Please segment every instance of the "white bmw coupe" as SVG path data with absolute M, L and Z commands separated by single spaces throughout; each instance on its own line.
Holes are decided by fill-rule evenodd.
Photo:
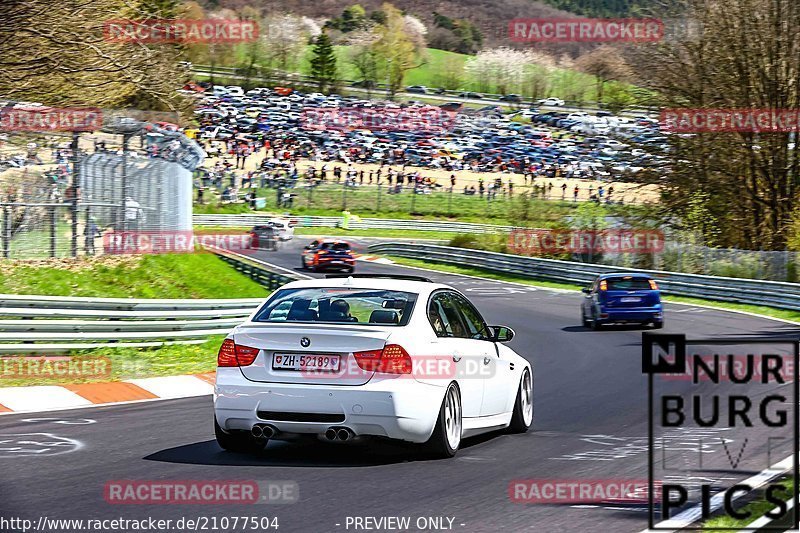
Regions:
M 232 330 L 219 349 L 214 398 L 216 440 L 224 450 L 243 452 L 261 450 L 270 439 L 292 440 L 305 435 L 328 441 L 350 441 L 368 437 L 381 437 L 425 444 L 436 457 L 452 457 L 458 451 L 462 438 L 501 429 L 525 433 L 533 420 L 533 371 L 530 363 L 505 345 L 515 333 L 506 326 L 489 326 L 467 298 L 452 287 L 414 276 L 380 276 L 366 275 L 332 275 L 325 279 L 296 281 L 283 286 L 243 323 Z

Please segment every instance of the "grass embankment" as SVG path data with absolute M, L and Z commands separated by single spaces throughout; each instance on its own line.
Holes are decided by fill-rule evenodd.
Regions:
M 143 256 L 106 256 L 76 260 L 45 260 L 30 262 L 0 262 L 0 293 L 66 296 L 153 298 L 263 298 L 269 294 L 266 289 L 233 269 L 214 255 L 199 253 Z M 210 372 L 216 368 L 216 354 L 223 336 L 212 336 L 200 345 L 171 345 L 154 348 L 106 347 L 93 350 L 74 351 L 68 355 L 73 359 L 106 358 L 110 373 L 82 376 L 54 376 L 46 372 L 46 367 L 34 366 L 39 372 L 28 370 L 20 372 L 15 365 L 14 356 L 6 356 L 5 364 L 0 370 L 0 387 L 22 386 L 101 381 L 116 381 L 125 379 Z
M 268 294 L 263 287 L 233 269 L 214 255 L 200 253 L 196 254 L 184 254 L 105 256 L 77 260 L 69 259 L 51 259 L 35 261 L 0 262 L 0 292 L 14 294 L 33 294 L 63 296 L 153 298 L 237 298 L 262 297 Z
M 301 188 L 289 190 L 296 195 L 292 208 L 278 207 L 276 203 L 276 193 L 274 189 L 258 189 L 256 195 L 266 199 L 266 206 L 260 210 L 253 210 L 244 203 L 221 203 L 215 199 L 213 203 L 195 204 L 193 208 L 194 214 L 253 214 L 286 213 L 296 217 L 311 216 L 341 216 L 344 207 L 354 215 L 369 218 L 444 220 L 451 221 L 536 227 L 559 227 L 567 217 L 574 216 L 576 210 L 585 202 L 535 199 L 518 194 L 511 197 L 498 195 L 491 201 L 475 196 L 466 196 L 457 192 L 451 196 L 448 192 L 439 191 L 429 194 L 412 194 L 408 191 L 398 194 L 386 194 L 386 188 L 381 189 L 379 202 L 377 187 L 367 186 L 347 191 L 346 197 L 342 193 L 341 186 L 324 185 L 315 189 L 309 197 L 307 190 Z M 603 204 L 605 214 L 612 216 L 642 215 L 650 209 L 645 206 L 635 205 Z

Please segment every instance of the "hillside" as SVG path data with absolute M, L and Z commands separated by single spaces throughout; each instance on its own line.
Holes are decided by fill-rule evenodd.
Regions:
M 661 3 L 653 0 L 545 0 L 546 3 L 551 5 L 556 8 L 579 15 L 589 17 L 625 17 L 648 16 L 651 10 Z
M 400 9 L 418 17 L 428 26 L 432 28 L 434 11 L 444 14 L 452 18 L 465 18 L 476 24 L 484 35 L 485 44 L 491 47 L 506 45 L 515 45 L 508 38 L 508 22 L 516 18 L 567 17 L 571 14 L 539 1 L 523 0 L 394 0 L 390 2 Z M 266 12 L 283 13 L 289 12 L 314 18 L 332 18 L 340 15 L 343 9 L 355 3 L 362 5 L 367 12 L 379 9 L 385 0 L 263 0 L 257 4 Z M 252 3 L 251 0 L 221 0 L 212 4 L 215 6 L 236 8 Z M 561 47 L 559 51 L 572 51 Z

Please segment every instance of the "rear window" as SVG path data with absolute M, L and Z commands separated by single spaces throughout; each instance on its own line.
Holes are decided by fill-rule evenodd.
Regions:
M 274 294 L 255 316 L 254 322 L 302 322 L 325 323 L 350 323 L 368 325 L 395 325 L 402 326 L 408 323 L 417 298 L 417 294 L 400 291 L 337 287 L 333 288 L 311 288 L 281 289 Z
M 329 243 L 325 242 L 320 245 L 320 249 L 325 250 L 342 251 L 346 251 L 350 249 L 349 244 L 343 242 Z
M 626 278 L 607 278 L 608 290 L 651 290 L 650 281 L 648 278 Z

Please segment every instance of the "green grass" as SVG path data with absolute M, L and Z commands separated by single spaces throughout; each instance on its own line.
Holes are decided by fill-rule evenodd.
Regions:
M 338 227 L 295 227 L 294 232 L 296 236 L 336 236 L 369 237 L 406 238 L 441 240 L 448 241 L 456 234 L 452 232 L 391 229 L 346 229 Z M 214 226 L 203 226 L 195 225 L 193 231 L 198 232 L 240 233 L 249 231 L 252 227 Z
M 398 230 L 384 229 L 359 229 L 349 230 L 337 227 L 297 227 L 295 230 L 295 236 L 307 235 L 312 236 L 330 236 L 375 237 L 418 239 L 427 239 L 444 240 L 449 241 L 455 233 L 449 232 L 426 231 L 397 229 Z
M 260 285 L 234 270 L 223 261 L 211 254 L 198 253 L 194 254 L 173 254 L 138 256 L 103 256 L 85 259 L 45 260 L 37 262 L 4 262 L 0 267 L 0 292 L 15 294 L 36 294 L 65 296 L 152 298 L 231 298 L 264 297 L 269 292 Z
M 328 184 L 318 186 L 309 194 L 307 189 L 294 189 L 296 195 L 292 208 L 277 207 L 274 189 L 258 189 L 256 195 L 266 199 L 266 206 L 261 212 L 287 212 L 294 216 L 340 216 L 344 206 L 352 213 L 363 217 L 405 219 L 421 218 L 505 225 L 526 225 L 532 227 L 557 227 L 581 204 L 569 201 L 536 199 L 528 201 L 527 220 L 524 220 L 523 197 L 520 190 L 512 197 L 504 197 L 499 194 L 492 201 L 475 196 L 466 196 L 457 192 L 437 191 L 430 194 L 414 194 L 407 190 L 399 194 L 386 194 L 387 187 L 364 186 L 342 193 L 341 185 Z M 216 202 L 194 206 L 194 214 L 236 214 L 259 212 L 251 210 L 246 204 L 224 204 Z M 644 207 L 629 205 L 615 205 L 607 207 L 609 216 L 640 213 Z
M 429 48 L 424 51 L 421 66 L 415 69 L 409 70 L 404 81 L 404 85 L 422 85 L 437 87 L 442 84 L 442 73 L 446 72 L 448 68 L 462 70 L 464 64 L 470 56 L 453 52 Z M 334 47 L 337 58 L 337 74 L 340 79 L 353 80 L 360 80 L 358 72 L 352 64 L 349 57 L 350 47 L 338 45 Z M 300 72 L 306 75 L 311 75 L 311 69 L 310 62 L 311 56 L 310 47 L 299 68 Z M 378 80 L 384 82 L 387 80 Z
M 758 499 L 737 510 L 740 512 L 750 512 L 751 516 L 746 519 L 741 520 L 728 516 L 722 516 L 711 518 L 704 523 L 702 531 L 705 533 L 722 533 L 725 531 L 717 528 L 741 528 L 745 527 L 769 511 L 775 508 L 775 504 L 769 502 L 765 499 Z M 788 492 L 779 494 L 784 501 L 788 501 L 793 493 L 794 483 L 794 479 L 786 479 L 778 483 L 787 488 Z
M 9 255 L 11 258 L 20 257 L 27 259 L 38 259 L 50 257 L 51 249 L 51 231 L 49 221 L 46 226 L 40 226 L 19 234 L 10 241 Z M 56 224 L 56 257 L 68 255 L 71 241 L 71 225 L 62 217 L 58 217 Z M 79 242 L 82 246 L 83 237 L 79 235 Z M 64 210 L 59 210 L 60 215 Z
M 463 267 L 395 256 L 386 256 L 398 264 L 417 267 L 449 273 L 475 276 L 545 288 L 550 288 L 580 291 L 584 286 L 580 285 L 533 279 L 516 275 L 504 274 L 471 267 Z M 779 319 L 800 322 L 800 312 L 753 305 L 731 303 L 677 296 L 664 296 L 663 301 L 670 303 L 677 303 L 691 305 L 702 305 L 726 310 L 747 312 Z
M 191 345 L 172 345 L 148 349 L 119 347 L 115 348 L 110 347 L 91 350 L 74 351 L 70 355 L 72 359 L 92 360 L 98 358 L 107 358 L 110 375 L 78 377 L 64 377 L 58 378 L 38 376 L 24 377 L 5 377 L 0 373 L 0 387 L 44 385 L 60 383 L 77 383 L 119 381 L 128 379 L 213 372 L 216 368 L 216 355 L 224 336 L 214 336 L 207 339 L 203 344 Z M 14 362 L 12 357 L 11 366 L 5 368 L 14 368 Z M 96 362 L 97 366 L 101 366 L 103 362 Z

